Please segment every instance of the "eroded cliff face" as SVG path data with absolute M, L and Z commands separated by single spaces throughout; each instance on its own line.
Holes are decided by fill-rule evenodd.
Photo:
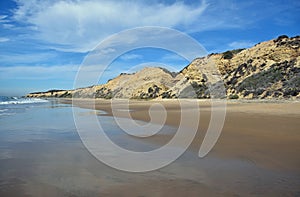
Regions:
M 132 74 L 122 74 L 102 85 L 98 85 L 74 90 L 60 90 L 27 94 L 28 97 L 72 97 L 95 98 L 131 98 L 142 99 L 165 98 L 211 98 L 210 89 L 221 85 L 220 83 L 224 84 L 225 90 L 224 94 L 217 95 L 220 98 L 229 98 L 233 99 L 240 98 L 256 99 L 271 98 L 300 98 L 300 36 L 289 38 L 286 36 L 281 36 L 276 39 L 260 43 L 251 48 L 234 50 L 218 54 L 211 54 L 205 57 L 196 59 L 178 73 L 172 73 L 165 69 L 156 67 L 148 67 Z

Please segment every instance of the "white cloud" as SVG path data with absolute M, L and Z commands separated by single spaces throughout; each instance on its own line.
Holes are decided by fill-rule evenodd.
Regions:
M 7 15 L 0 15 L 0 27 L 3 27 L 5 29 L 10 29 L 14 27 L 14 25 L 8 23 L 11 21 L 9 20 Z
M 0 37 L 0 43 L 3 42 L 7 42 L 11 39 L 4 37 Z
M 120 59 L 127 61 L 125 60 L 128 60 L 141 59 L 144 57 L 142 55 L 136 54 L 125 54 L 121 56 L 120 55 Z
M 2 53 L 4 54 L 0 54 L 0 59 L 2 64 L 7 64 L 11 65 L 18 64 L 31 64 L 41 62 L 51 58 L 55 58 L 56 57 L 54 54 L 50 53 L 23 53 L 25 54 L 19 53 L 14 54 L 8 53 L 9 54 Z
M 231 43 L 230 42 L 229 47 L 236 49 L 245 48 L 253 47 L 252 46 L 256 43 L 249 41 L 236 41 Z
M 37 79 L 41 80 L 54 79 L 60 78 L 58 79 L 64 79 L 68 78 L 70 79 L 74 78 L 79 66 L 75 65 L 63 65 L 61 66 L 53 66 L 49 67 L 43 66 L 9 66 L 11 67 L 4 66 L 0 66 L 0 78 L 3 79 Z
M 97 52 L 102 55 L 107 55 L 115 52 L 116 50 L 113 48 L 106 48 L 104 49 L 100 49 L 102 50 Z
M 196 41 L 191 37 L 178 31 L 175 31 L 168 28 L 148 27 L 144 27 L 142 28 L 136 28 L 129 31 L 124 31 L 114 35 L 102 42 L 101 45 L 94 50 L 93 53 L 89 53 L 88 64 L 96 64 L 100 62 L 103 65 L 108 65 L 114 60 L 124 53 L 131 51 L 135 49 L 146 48 L 151 48 L 164 49 L 171 52 L 177 53 L 192 61 L 194 58 L 205 55 L 206 53 L 205 49 Z M 110 53 L 103 53 L 103 51 L 107 51 Z
M 15 26 L 11 24 L 2 24 L 2 27 L 6 29 L 13 29 Z
M 5 19 L 7 16 L 8 15 L 0 15 L 0 20 Z
M 7 15 L 0 15 L 0 23 L 3 23 L 8 22 L 7 17 Z
M 28 23 L 32 29 L 38 32 L 37 38 L 47 42 L 62 45 L 56 49 L 67 51 L 74 51 L 85 52 L 93 49 L 101 40 L 110 35 L 125 29 L 140 26 L 156 26 L 177 27 L 182 26 L 187 27 L 193 25 L 207 7 L 205 0 L 197 6 L 189 6 L 181 2 L 176 2 L 172 4 L 162 3 L 149 3 L 146 1 L 98 1 L 94 0 L 80 1 L 53 1 L 47 0 L 43 1 L 33 0 L 18 0 L 19 5 L 14 14 L 14 20 Z

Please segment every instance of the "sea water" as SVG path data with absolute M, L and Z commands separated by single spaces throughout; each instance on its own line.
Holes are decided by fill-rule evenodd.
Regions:
M 34 106 L 38 106 L 37 105 L 49 102 L 49 101 L 37 98 L 32 98 L 16 97 L 0 96 L 0 118 L 3 116 L 8 116 L 13 115 L 17 113 L 23 112 L 27 109 Z

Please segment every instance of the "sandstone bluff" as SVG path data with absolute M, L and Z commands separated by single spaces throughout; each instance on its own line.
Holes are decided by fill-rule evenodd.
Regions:
M 247 49 L 239 49 L 216 54 L 211 54 L 205 57 L 197 58 L 179 72 L 175 73 L 159 67 L 147 67 L 135 73 L 130 74 L 124 73 L 109 81 L 105 84 L 98 85 L 72 90 L 52 90 L 45 92 L 37 92 L 28 94 L 27 97 L 51 97 L 68 98 L 72 97 L 79 98 L 102 98 L 106 99 L 117 98 L 145 99 L 166 98 L 196 98 L 203 99 L 211 97 L 209 89 L 216 86 L 220 82 L 224 84 L 225 92 L 221 98 L 237 99 L 241 98 L 250 99 L 268 99 L 277 98 L 300 99 L 300 36 L 290 38 L 284 35 L 275 39 L 257 44 L 251 48 Z

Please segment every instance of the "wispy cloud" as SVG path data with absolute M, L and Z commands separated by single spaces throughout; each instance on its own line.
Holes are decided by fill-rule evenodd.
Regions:
M 292 20 L 288 21 L 297 21 L 294 12 L 289 12 L 300 4 L 289 0 L 286 4 L 270 1 L 272 2 L 253 0 L 255 1 L 215 0 L 190 1 L 170 0 L 142 0 L 138 1 L 134 0 L 87 0 L 83 1 L 75 0 L 16 0 L 17 6 L 13 11 L 13 16 L 9 17 L 5 15 L 0 15 L 0 21 L 5 21 L 2 25 L 5 28 L 13 28 L 15 23 L 23 25 L 22 33 L 30 30 L 30 36 L 37 40 L 47 43 L 49 47 L 60 51 L 75 52 L 87 52 L 95 48 L 98 43 L 108 36 L 125 29 L 143 26 L 161 26 L 174 28 L 188 33 L 201 32 L 211 30 L 230 29 L 239 28 L 241 29 L 256 26 L 258 21 L 271 17 L 283 24 L 285 17 L 281 17 L 283 13 L 290 13 Z M 251 9 L 251 12 L 246 12 Z
M 0 66 L 0 78 L 3 79 L 37 79 L 41 80 L 54 79 L 73 79 L 79 67 L 78 65 L 62 65 L 58 66 L 53 66 L 49 67 L 43 66 L 10 66 L 8 67 L 4 66 Z
M 128 60 L 142 59 L 144 57 L 142 55 L 138 54 L 126 54 L 119 57 L 121 58 L 119 59 L 127 61 Z
M 253 47 L 251 46 L 255 45 L 255 43 L 250 41 L 237 41 L 230 43 L 228 46 L 234 49 L 246 48 Z
M 15 11 L 14 16 L 14 20 L 28 24 L 31 29 L 37 32 L 37 38 L 51 43 L 63 45 L 64 47 L 56 48 L 62 50 L 70 50 L 84 52 L 91 50 L 104 38 L 112 34 L 127 28 L 131 28 L 139 26 L 148 26 L 150 25 L 172 27 L 187 26 L 193 25 L 195 21 L 203 12 L 207 8 L 207 4 L 203 1 L 195 6 L 190 6 L 182 2 L 168 3 L 157 3 L 150 4 L 146 1 L 98 1 L 94 0 L 80 1 L 54 1 L 18 0 L 18 7 Z
M 4 23 L 9 21 L 5 18 L 7 18 L 7 15 L 0 15 L 0 23 Z
M 41 62 L 45 62 L 45 60 L 48 60 L 55 57 L 55 55 L 51 53 L 26 53 L 28 54 L 17 53 L 13 54 L 9 53 L 8 54 L 2 53 L 4 54 L 0 54 L 1 64 L 13 65 L 26 64 L 33 64 Z
M 3 27 L 5 29 L 10 29 L 14 28 L 14 25 L 10 24 L 11 20 L 8 19 L 10 18 L 6 15 L 0 15 L 0 28 Z
M 0 37 L 0 43 L 3 42 L 7 42 L 11 39 L 4 37 Z

